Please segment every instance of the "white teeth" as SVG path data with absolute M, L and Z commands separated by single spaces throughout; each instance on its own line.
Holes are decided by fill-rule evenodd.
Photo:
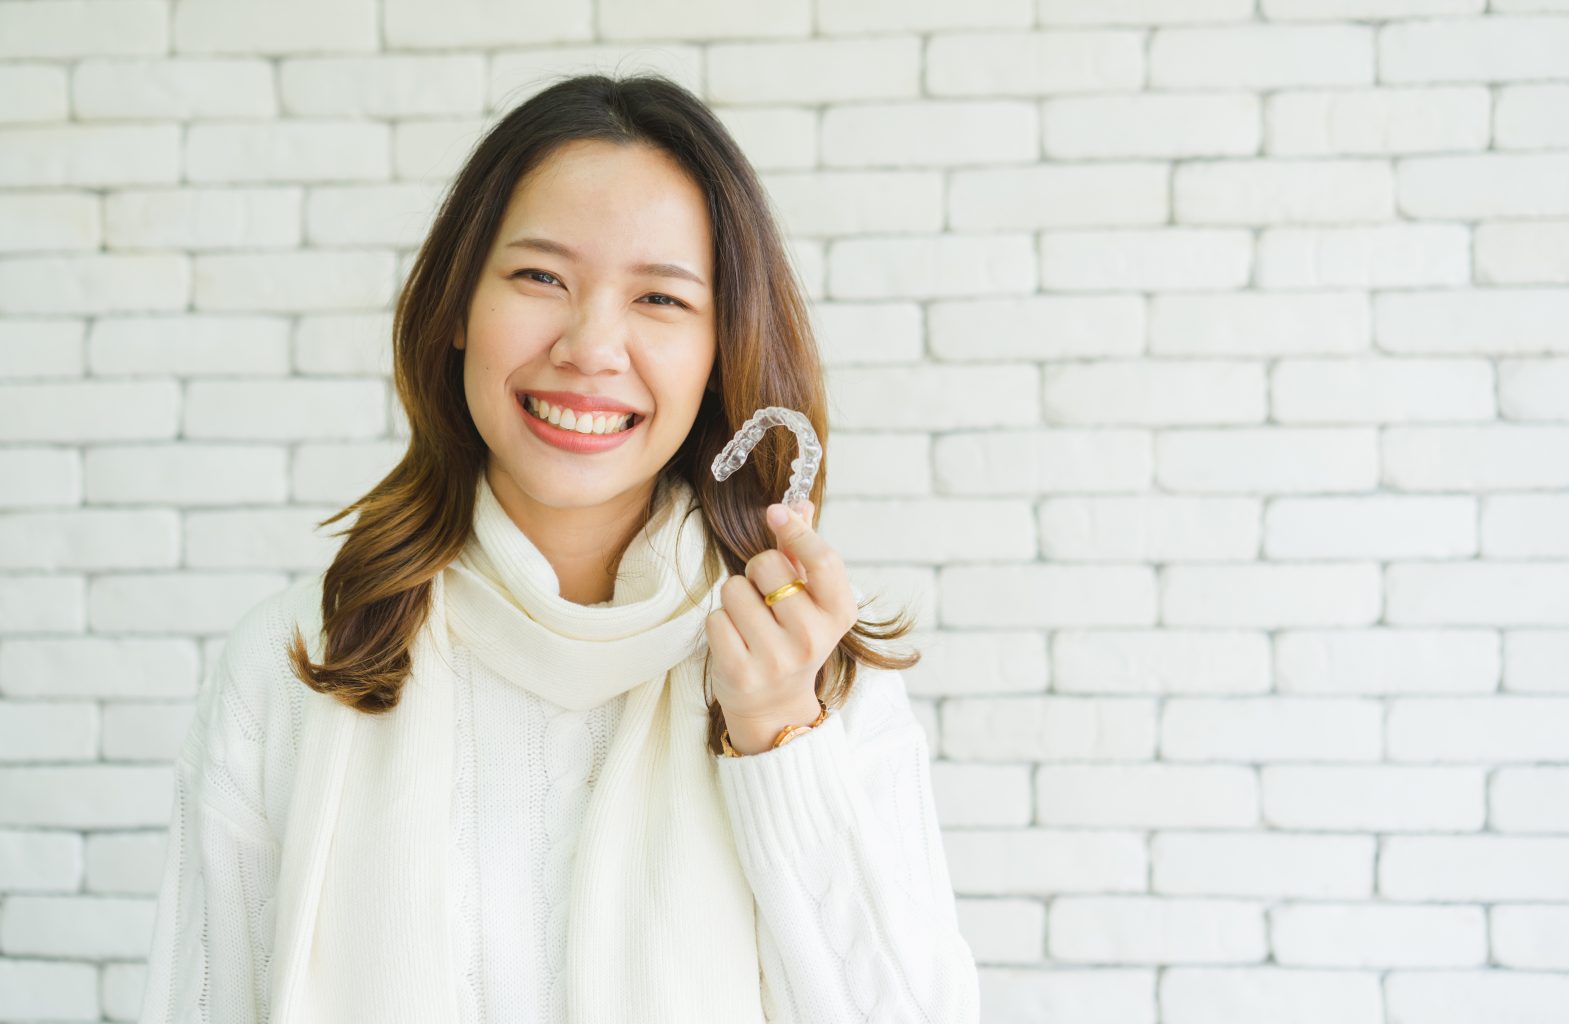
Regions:
M 609 415 L 602 413 L 577 413 L 572 410 L 556 406 L 530 395 L 525 397 L 525 406 L 533 414 L 563 429 L 586 434 L 616 433 L 629 427 L 632 414 Z

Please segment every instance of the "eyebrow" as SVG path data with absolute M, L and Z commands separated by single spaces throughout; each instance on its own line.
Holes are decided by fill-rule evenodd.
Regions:
M 700 276 L 684 267 L 674 263 L 664 262 L 654 262 L 635 265 L 629 268 L 634 273 L 645 275 L 677 278 L 691 281 L 703 287 L 708 287 Z M 579 255 L 571 248 L 563 244 L 549 239 L 530 237 L 523 237 L 507 242 L 504 248 L 524 248 L 557 255 L 570 261 L 576 261 Z

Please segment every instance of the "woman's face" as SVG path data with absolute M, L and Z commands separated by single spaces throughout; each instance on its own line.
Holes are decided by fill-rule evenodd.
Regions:
M 471 416 L 490 451 L 487 473 L 502 502 L 532 513 L 536 507 L 624 509 L 639 504 L 691 430 L 714 364 L 716 350 L 711 228 L 703 192 L 668 155 L 651 147 L 579 139 L 560 148 L 515 188 L 469 307 L 467 325 L 453 344 L 464 350 L 464 385 Z M 605 447 L 606 435 L 584 434 L 570 398 L 558 403 L 575 412 L 572 431 L 531 419 L 525 393 L 565 392 L 617 401 L 638 415 L 619 443 Z

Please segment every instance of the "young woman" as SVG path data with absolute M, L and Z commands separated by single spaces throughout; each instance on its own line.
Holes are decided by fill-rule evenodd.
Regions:
M 200 693 L 196 718 L 176 763 L 176 797 L 141 1022 L 348 1022 L 973 1022 L 979 1017 L 976 965 L 960 930 L 928 777 L 928 745 L 898 674 L 919 656 L 881 654 L 868 641 L 902 637 L 909 622 L 865 621 L 840 556 L 812 529 L 823 477 L 799 512 L 778 507 L 797 451 L 790 430 L 768 430 L 742 469 L 719 483 L 711 462 L 757 408 L 778 404 L 803 412 L 827 447 L 825 383 L 806 309 L 757 176 L 712 112 L 687 90 L 657 75 L 618 79 L 590 74 L 557 82 L 513 110 L 483 138 L 455 180 L 414 263 L 394 316 L 395 382 L 408 423 L 408 453 L 382 482 L 322 525 L 358 512 L 330 568 L 253 607 L 230 634 Z

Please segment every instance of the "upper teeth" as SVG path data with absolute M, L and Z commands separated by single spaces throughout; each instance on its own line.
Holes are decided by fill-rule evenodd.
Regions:
M 617 432 L 627 427 L 632 414 L 580 413 L 560 406 L 554 406 L 543 400 L 530 395 L 525 397 L 526 406 L 530 412 L 564 429 L 584 433 L 600 434 Z

